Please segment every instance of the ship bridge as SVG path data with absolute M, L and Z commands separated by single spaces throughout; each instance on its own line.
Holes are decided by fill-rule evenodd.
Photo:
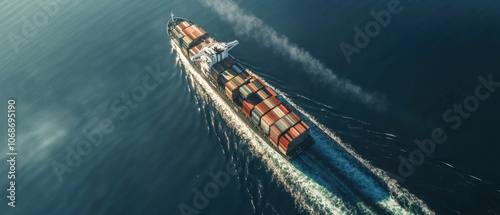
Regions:
M 240 43 L 236 40 L 231 42 L 226 43 L 222 42 L 213 42 L 206 46 L 197 54 L 192 57 L 191 58 L 192 61 L 197 61 L 201 62 L 201 66 L 202 68 L 205 72 L 209 71 L 212 66 L 228 57 L 229 56 L 228 52 L 237 45 Z

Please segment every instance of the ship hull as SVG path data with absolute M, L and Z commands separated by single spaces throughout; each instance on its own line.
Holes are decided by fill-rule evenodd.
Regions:
M 174 49 L 177 53 L 182 59 L 183 64 L 188 61 L 189 67 L 201 76 L 203 80 L 207 82 L 209 87 L 221 98 L 228 107 L 230 107 L 231 111 L 237 115 L 239 119 L 245 123 L 253 132 L 256 135 L 263 141 L 265 142 L 286 159 L 291 161 L 295 158 L 314 143 L 314 141 L 310 135 L 308 134 L 305 140 L 298 146 L 293 149 L 287 153 L 284 153 L 279 147 L 279 146 L 271 142 L 270 140 L 263 131 L 252 123 L 251 119 L 246 117 L 242 111 L 242 108 L 229 99 L 226 95 L 223 88 L 220 87 L 204 74 L 200 67 L 193 62 L 190 58 L 183 53 L 181 45 L 174 40 L 170 40 L 172 45 Z M 171 32 L 166 29 L 171 39 L 172 37 Z M 182 19 L 184 21 L 189 21 L 190 20 Z M 253 75 L 255 75 L 251 72 L 247 71 Z M 184 65 L 188 70 L 187 65 Z

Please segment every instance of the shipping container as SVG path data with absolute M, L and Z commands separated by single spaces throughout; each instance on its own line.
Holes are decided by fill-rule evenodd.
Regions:
M 267 99 L 263 102 L 266 102 L 268 106 L 269 106 L 272 107 L 270 106 L 274 107 L 280 104 L 280 101 L 275 97 L 271 97 Z
M 259 81 L 255 80 L 254 80 L 244 86 L 240 87 L 240 94 L 244 100 L 245 99 L 246 99 L 255 93 L 263 87 Z
M 241 97 L 244 99 L 247 99 L 250 94 L 251 93 L 252 93 L 250 89 L 247 85 L 242 86 L 240 89 L 239 89 Z
M 279 106 L 283 104 L 279 104 L 278 106 L 274 107 L 274 108 L 263 115 L 262 116 L 260 120 L 260 125 L 265 134 L 268 134 L 270 126 L 271 126 L 281 119 L 285 114 L 280 110 Z
M 306 140 L 309 134 L 309 129 L 306 130 L 303 126 L 303 121 L 301 121 L 301 122 L 297 124 L 282 135 L 279 138 L 279 144 L 282 149 L 287 152 L 294 149 L 295 148 L 301 143 Z
M 265 134 L 269 134 L 269 130 L 270 126 L 271 126 L 279 119 L 276 115 L 276 114 L 272 112 L 269 112 L 267 113 L 261 117 L 260 124 L 261 127 Z
M 245 101 L 243 101 L 242 104 L 242 111 L 247 118 L 250 118 L 250 114 L 254 108 L 254 105 L 251 104 Z
M 260 121 L 262 116 L 271 110 L 265 103 L 260 103 L 260 105 L 255 106 L 254 110 L 252 112 L 252 119 L 254 124 L 256 125 L 260 125 Z
M 189 37 L 185 36 L 186 37 L 183 37 L 181 41 L 181 45 L 185 48 L 188 49 L 193 41 Z
M 286 123 L 292 126 L 296 125 L 300 120 L 298 117 L 296 117 L 295 113 L 291 112 L 289 113 L 282 118 L 286 121 Z
M 190 24 L 188 22 L 184 21 L 183 21 L 179 23 L 178 26 L 180 30 L 181 31 L 186 28 L 190 26 Z
M 277 95 L 275 91 L 268 87 L 266 87 L 266 89 L 271 95 L 272 96 L 276 97 Z
M 176 39 L 179 40 L 183 37 L 185 36 L 176 29 L 175 29 L 172 31 Z
M 247 78 L 247 74 L 245 73 L 241 73 L 229 81 L 225 84 L 225 88 L 229 92 L 225 94 L 229 95 L 227 96 L 233 100 L 237 98 L 240 86 L 243 86 L 241 85 L 245 84 L 245 79 Z
M 289 124 L 285 117 L 282 118 L 274 123 L 271 127 L 272 128 L 270 134 L 268 135 L 272 138 L 270 139 L 274 139 L 277 141 L 281 135 L 285 133 L 289 129 L 294 125 L 290 123 Z
M 205 42 L 203 42 L 195 46 L 190 49 L 190 57 L 192 57 L 199 53 L 203 48 L 209 44 L 206 39 Z
M 199 39 L 204 36 L 205 36 L 206 32 L 202 29 L 198 28 L 198 26 L 194 25 L 192 25 L 182 30 L 183 31 L 185 35 L 189 36 L 193 41 L 195 41 Z
M 232 65 L 232 68 L 239 73 L 242 73 L 243 72 L 243 68 L 239 66 L 239 63 Z
M 308 124 L 303 121 L 302 120 L 301 124 L 307 131 L 309 128 Z
M 203 35 L 207 34 L 206 33 L 206 32 L 203 28 L 199 28 L 200 33 Z
M 270 97 L 272 95 L 265 89 L 263 88 L 260 90 L 256 93 L 255 92 L 255 96 L 259 97 L 262 100 L 264 100 Z
M 255 105 L 260 103 L 271 96 L 265 89 L 262 89 L 255 93 L 251 96 L 246 99 L 246 100 Z
M 231 68 L 228 68 L 220 75 L 224 83 L 224 84 L 228 81 L 232 79 L 236 76 L 239 74 L 235 71 L 235 70 L 230 67 Z
M 272 98 L 269 98 L 256 105 L 257 110 L 259 113 L 259 114 L 263 115 L 275 107 L 280 104 L 278 100 L 278 102 L 271 102 Z
M 278 145 L 278 141 L 279 131 L 274 125 L 270 127 L 270 132 L 269 136 L 268 136 L 272 143 L 275 143 L 273 144 Z

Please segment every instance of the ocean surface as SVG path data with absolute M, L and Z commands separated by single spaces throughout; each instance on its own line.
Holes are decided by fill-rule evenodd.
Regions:
M 1 196 L 8 196 L 7 99 L 16 99 L 16 208 L 8 206 L 9 198 L 1 197 L 0 211 L 1 215 L 98 214 L 439 214 L 500 214 L 500 135 L 500 86 L 484 87 L 487 80 L 500 81 L 500 2 L 491 0 L 467 1 L 382 1 L 264 1 L 192 0 L 108 1 L 19 0 L 15 1 L 0 1 L 0 143 L 0 178 Z M 293 162 L 286 161 L 248 129 L 213 92 L 199 75 L 191 69 L 172 47 L 164 29 L 171 12 L 194 21 L 219 41 L 240 41 L 230 53 L 282 94 L 280 98 L 308 119 L 316 143 Z M 433 138 L 443 140 L 425 154 L 415 142 Z M 374 14 L 393 9 L 384 27 L 374 23 Z M 364 32 L 367 25 L 371 35 L 366 42 L 357 37 L 356 28 Z M 346 59 L 340 44 L 349 44 L 353 51 Z M 480 94 L 489 96 L 478 100 L 478 85 Z M 145 83 L 154 86 L 141 91 Z

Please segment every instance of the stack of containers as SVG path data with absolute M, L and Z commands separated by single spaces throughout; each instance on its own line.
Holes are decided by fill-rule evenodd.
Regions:
M 232 68 L 233 67 L 228 67 L 226 70 L 219 75 L 219 81 L 221 86 L 224 86 L 228 81 L 232 79 L 239 74 L 239 73 Z
M 191 25 L 187 22 L 185 21 L 180 22 L 176 27 L 175 27 L 178 32 L 181 32 L 185 29 Z
M 256 105 L 265 105 L 265 103 L 261 103 L 269 98 L 268 104 L 270 100 L 271 101 L 279 105 L 279 100 L 278 102 L 277 98 L 271 99 L 272 94 L 265 89 L 263 88 L 258 92 L 262 91 L 262 93 L 257 93 L 253 96 L 248 99 L 244 100 L 240 97 L 237 98 L 243 103 L 246 104 L 246 108 L 244 105 L 242 108 L 247 118 L 251 118 L 253 109 Z M 247 79 L 252 80 L 252 76 Z M 246 71 L 247 70 L 243 71 L 246 72 Z
M 255 93 L 259 90 L 264 87 L 260 82 L 259 80 L 255 79 L 254 80 L 249 83 L 250 84 L 245 85 L 240 88 L 240 94 L 244 100 L 245 99 L 246 99 Z
M 239 73 L 241 73 L 243 71 L 243 67 L 239 64 L 241 63 L 237 63 L 235 64 L 231 67 Z
M 191 25 L 188 22 L 184 21 L 183 21 L 176 26 L 172 32 L 177 37 L 179 44 L 182 44 L 183 42 L 183 37 L 187 36 L 184 34 L 183 30 Z
M 296 148 L 294 147 L 298 145 L 305 140 L 309 131 L 309 127 L 304 121 L 300 121 L 300 123 L 298 123 L 282 135 L 279 139 L 279 145 L 281 149 L 285 152 L 288 152 L 290 148 L 291 149 Z
M 252 117 L 252 121 L 256 126 L 260 125 L 260 122 L 263 115 L 267 113 L 272 109 L 280 104 L 276 97 L 271 97 L 257 104 L 253 110 L 251 115 Z
M 182 30 L 183 31 L 185 35 L 189 36 L 192 41 L 195 41 L 201 38 L 206 35 L 206 32 L 201 28 L 200 28 L 196 25 L 190 25 L 192 26 L 187 27 Z
M 269 136 L 272 142 L 278 145 L 278 141 L 282 134 L 287 131 L 293 126 L 299 122 L 301 120 L 293 113 L 291 113 L 275 122 L 271 127 Z
M 193 41 L 189 36 L 184 36 L 181 40 L 181 46 L 185 48 L 186 50 L 189 49 L 190 46 Z
M 272 94 L 271 93 L 266 90 L 268 89 L 263 88 L 261 89 L 247 99 L 246 101 L 250 102 L 250 103 L 255 105 L 260 103 L 264 100 L 270 97 L 271 97 Z
M 243 101 L 242 104 L 242 111 L 247 118 L 250 118 L 251 114 L 251 113 L 255 107 L 254 105 L 247 101 Z
M 205 41 L 199 44 L 194 47 L 193 47 L 189 50 L 189 54 L 191 54 L 188 56 L 192 57 L 199 53 L 203 48 L 211 43 L 210 37 L 209 39 L 208 37 Z
M 186 55 L 188 54 L 187 49 L 188 49 L 190 44 L 193 41 L 188 37 L 187 37 L 183 30 L 191 25 L 188 22 L 184 21 L 180 23 L 179 23 L 172 32 L 173 32 L 174 36 L 177 37 L 179 44 L 185 49 L 182 49 L 183 53 Z
M 247 82 L 248 79 L 250 78 L 246 72 L 244 71 L 237 76 L 230 80 L 225 84 L 225 92 L 228 97 L 229 98 L 234 101 L 235 97 L 236 99 L 239 91 L 238 90 L 238 89 Z
M 212 81 L 216 81 L 218 78 L 219 74 L 221 74 L 224 70 L 224 68 L 218 63 L 214 65 L 213 65 L 210 71 L 210 76 L 212 80 Z
M 268 87 L 266 87 L 266 89 L 271 95 L 272 96 L 276 97 L 277 95 L 275 91 Z
M 213 65 L 210 73 L 210 77 L 211 77 L 213 81 L 218 81 L 221 74 L 222 73 L 228 68 L 237 62 L 233 59 L 227 58 Z M 219 86 L 223 88 L 226 82 L 220 83 L 219 81 Z M 212 69 L 215 69 L 215 71 L 212 71 Z M 235 62 L 233 63 L 230 62 Z
M 266 99 L 272 95 L 270 92 L 268 92 L 266 88 L 263 88 L 256 93 L 255 94 L 254 96 L 258 97 L 262 100 Z
M 283 118 L 287 124 L 292 125 L 290 126 L 295 126 L 300 120 L 300 118 L 293 112 L 288 113 L 286 116 L 283 117 Z
M 291 111 L 283 104 L 279 104 L 274 108 L 261 117 L 260 124 L 261 127 L 265 133 L 265 134 L 269 135 L 270 133 L 270 128 L 282 118 Z M 278 139 L 276 137 L 276 143 Z
M 180 39 L 185 36 L 176 29 L 178 28 L 174 28 L 172 31 L 178 43 L 179 41 L 180 43 Z

